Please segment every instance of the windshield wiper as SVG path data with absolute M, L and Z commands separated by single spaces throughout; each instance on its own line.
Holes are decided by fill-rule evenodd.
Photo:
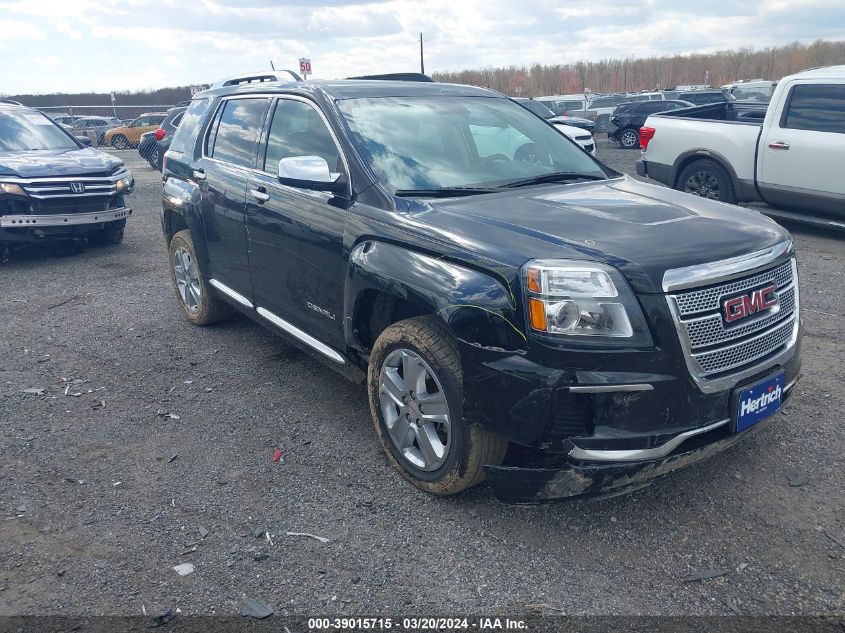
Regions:
M 476 195 L 480 194 L 495 193 L 497 189 L 490 188 L 468 187 L 443 187 L 441 188 L 419 189 L 413 189 L 395 190 L 394 195 L 401 197 L 450 197 Z
M 561 182 L 580 179 L 589 180 L 606 180 L 607 176 L 580 172 L 555 172 L 539 175 L 528 179 L 520 180 L 501 185 L 502 188 L 512 188 L 547 183 Z

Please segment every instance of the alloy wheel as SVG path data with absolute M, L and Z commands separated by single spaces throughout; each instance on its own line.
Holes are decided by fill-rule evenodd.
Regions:
M 684 187 L 684 192 L 691 193 L 706 198 L 714 200 L 719 200 L 720 189 L 718 180 L 712 172 L 702 170 L 694 173 L 686 180 Z
M 629 148 L 633 148 L 634 146 L 639 144 L 639 139 L 637 134 L 630 130 L 628 130 L 622 134 L 621 139 L 621 143 L 624 147 Z
M 379 381 L 379 401 L 384 421 L 392 442 L 401 458 L 414 468 L 425 471 L 435 471 L 446 462 L 451 448 L 451 419 L 446 394 L 439 379 L 428 363 L 418 354 L 408 349 L 395 349 L 387 357 L 381 367 Z
M 180 247 L 175 250 L 173 257 L 173 264 L 177 288 L 182 301 L 185 307 L 190 313 L 194 314 L 199 311 L 202 297 L 202 289 L 200 284 L 198 270 L 190 252 L 182 247 Z

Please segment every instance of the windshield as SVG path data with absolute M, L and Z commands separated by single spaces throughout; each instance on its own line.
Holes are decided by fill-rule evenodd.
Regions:
M 38 112 L 18 111 L 19 112 L 6 111 L 0 113 L 0 151 L 59 150 L 80 148 L 71 138 L 48 117 Z
M 594 178 L 605 178 L 606 174 L 598 162 L 563 135 L 516 103 L 505 98 L 485 97 L 450 97 L 438 95 L 422 97 L 392 97 L 351 99 L 338 101 L 339 109 L 351 129 L 354 140 L 380 180 L 390 191 L 467 187 L 494 187 L 547 174 L 563 172 L 588 174 Z

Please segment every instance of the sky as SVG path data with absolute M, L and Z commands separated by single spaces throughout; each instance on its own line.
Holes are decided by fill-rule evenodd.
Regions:
M 751 46 L 755 48 L 821 39 L 845 39 L 845 2 L 838 0 L 586 0 L 571 3 L 558 0 L 393 0 L 382 2 L 360 2 L 353 0 L 234 0 L 227 2 L 209 0 L 0 0 L 0 94 L 131 90 L 206 83 L 241 72 L 269 68 L 271 58 L 278 68 L 297 68 L 299 57 L 311 58 L 314 78 L 334 79 L 363 74 L 419 71 L 419 32 L 424 32 L 426 72 L 538 63 L 553 64 L 614 57 L 663 55 L 712 51 Z

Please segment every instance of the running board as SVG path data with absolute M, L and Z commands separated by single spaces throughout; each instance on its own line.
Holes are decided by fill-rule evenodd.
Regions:
M 241 305 L 248 308 L 253 308 L 254 306 L 250 300 L 236 291 L 215 279 L 209 279 L 209 284 L 213 287 Z
M 336 351 L 322 342 L 281 318 L 262 307 L 258 307 L 256 310 L 258 314 L 284 331 L 322 354 L 333 361 L 341 364 L 345 364 L 345 359 Z
M 845 231 L 845 218 L 841 221 L 821 216 L 806 215 L 806 214 L 767 207 L 755 206 L 749 206 L 748 208 L 756 210 L 776 220 L 790 221 L 828 230 Z

